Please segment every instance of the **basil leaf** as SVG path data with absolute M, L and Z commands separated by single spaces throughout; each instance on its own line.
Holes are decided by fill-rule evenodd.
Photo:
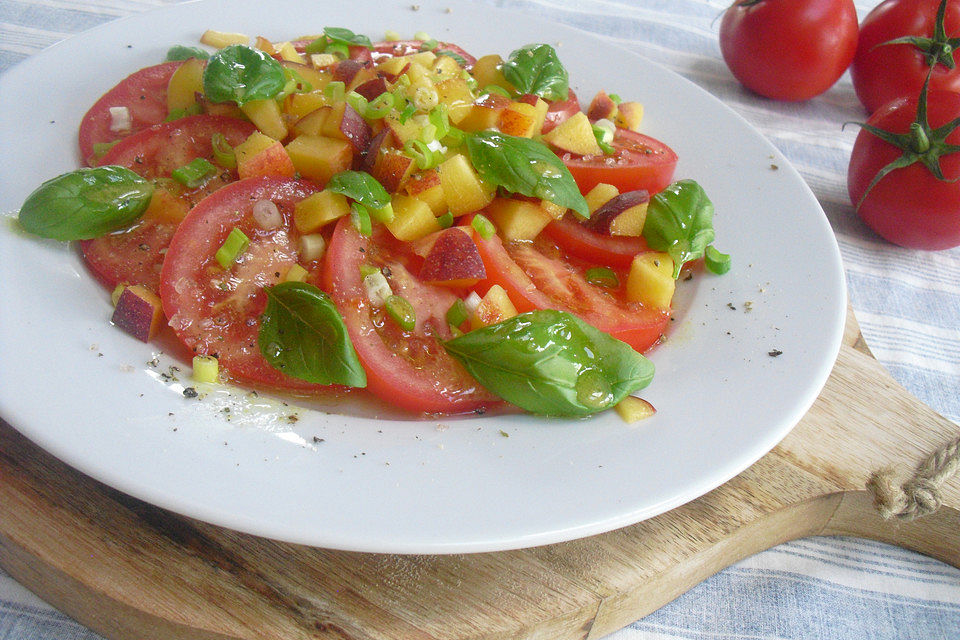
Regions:
M 214 102 L 233 102 L 241 106 L 251 101 L 275 97 L 284 87 L 286 80 L 282 65 L 273 58 L 264 52 L 245 45 L 230 45 L 214 54 L 209 60 L 203 74 L 203 89 L 207 98 Z
M 363 46 L 368 48 L 372 48 L 372 42 L 367 36 L 360 34 L 356 34 L 348 29 L 340 27 L 324 27 L 324 35 L 328 38 L 331 43 L 340 43 L 349 46 Z
M 341 194 L 372 209 L 380 209 L 390 204 L 391 200 L 390 196 L 382 185 L 372 176 L 366 172 L 349 170 L 334 175 L 326 185 L 327 190 Z
M 196 58 L 200 60 L 207 60 L 211 56 L 208 52 L 196 47 L 190 47 L 182 45 L 175 45 L 167 51 L 165 61 L 182 61 L 191 58 Z
M 504 76 L 520 94 L 537 94 L 548 100 L 566 100 L 569 96 L 569 81 L 567 72 L 552 46 L 545 44 L 530 44 L 512 52 L 507 61 L 502 63 L 501 70 Z
M 115 166 L 103 166 L 94 168 L 83 168 L 58 176 L 43 183 L 27 197 L 20 210 L 18 220 L 25 230 L 36 235 L 63 241 L 69 241 L 95 238 L 127 226 L 139 218 L 148 206 L 154 190 L 153 184 L 125 167 Z
M 444 343 L 447 352 L 456 359 L 487 389 L 513 404 L 535 414 L 559 416 L 584 416 L 612 407 L 629 394 L 649 384 L 654 374 L 653 364 L 626 344 L 591 326 L 570 313 L 553 310 L 541 310 L 521 314 L 502 322 L 472 331 Z
M 677 278 L 684 263 L 702 257 L 706 248 L 714 239 L 715 235 L 712 223 L 714 209 L 713 205 L 700 185 L 692 180 L 682 180 L 672 184 L 652 197 L 649 204 L 642 234 L 651 249 L 668 253 L 674 261 L 674 270 L 673 277 Z
M 261 353 L 271 366 L 293 377 L 317 384 L 338 384 L 353 387 L 366 387 L 366 376 L 351 342 L 344 322 L 331 298 L 315 286 L 300 282 L 284 282 L 265 290 L 268 297 L 266 309 L 261 316 L 258 342 Z
M 512 136 L 493 131 L 479 131 L 466 137 L 467 149 L 473 166 L 482 178 L 515 193 L 547 200 L 561 206 L 573 209 L 585 217 L 589 216 L 589 208 L 570 172 L 556 154 L 541 142 L 527 138 Z

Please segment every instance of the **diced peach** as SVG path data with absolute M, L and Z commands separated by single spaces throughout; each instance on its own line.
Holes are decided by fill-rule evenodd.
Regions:
M 447 106 L 448 117 L 454 125 L 459 125 L 464 118 L 469 114 L 473 105 L 474 97 L 465 79 L 459 76 L 454 76 L 442 80 L 435 85 L 439 101 Z
M 350 204 L 344 195 L 324 189 L 309 196 L 296 204 L 294 210 L 294 224 L 302 234 L 311 234 L 320 229 L 327 224 L 342 217 L 349 215 L 350 211 Z
M 457 125 L 461 129 L 469 132 L 486 130 L 497 126 L 501 113 L 511 102 L 508 98 L 494 93 L 482 96 L 475 101 Z
M 632 396 L 627 396 L 614 407 L 614 409 L 624 422 L 631 423 L 653 416 L 657 411 L 651 403 L 643 399 Z
M 457 61 L 452 57 L 445 55 L 437 55 L 432 67 L 434 75 L 439 78 L 444 77 L 459 76 L 461 68 Z
M 595 211 L 586 223 L 591 229 L 599 233 L 620 236 L 640 236 L 644 226 L 649 198 L 648 192 L 644 190 L 633 190 L 614 196 Z
M 562 151 L 582 155 L 601 155 L 602 153 L 593 131 L 590 121 L 583 112 L 578 112 L 562 122 L 543 136 L 543 140 Z
M 158 333 L 163 321 L 162 303 L 157 295 L 142 285 L 131 285 L 123 288 L 119 296 L 111 321 L 115 325 L 141 341 L 148 342 Z
M 399 116 L 396 112 L 392 112 L 383 118 L 383 122 L 390 130 L 397 147 L 402 147 L 405 143 L 417 138 L 422 127 L 412 119 L 408 119 L 402 123 Z
M 292 166 L 304 177 L 325 186 L 332 176 L 348 169 L 352 166 L 353 158 L 353 148 L 350 142 L 323 136 L 305 135 L 299 135 L 286 145 L 286 152 L 292 162 Z
M 259 176 L 267 176 L 294 177 L 296 170 L 290 156 L 280 142 L 256 130 L 246 140 L 235 147 L 238 174 L 240 178 Z
M 259 50 L 271 56 L 277 55 L 277 50 L 272 42 L 266 38 L 261 36 L 257 36 L 254 41 L 254 47 Z
M 648 205 L 648 201 L 628 208 L 613 219 L 610 224 L 610 234 L 613 236 L 641 236 L 645 222 Z
M 502 286 L 495 284 L 485 294 L 477 308 L 468 320 L 472 330 L 504 321 L 517 315 L 516 309 Z
M 332 79 L 332 74 L 329 70 L 317 69 L 304 62 L 281 61 L 281 64 L 284 68 L 296 73 L 305 81 L 310 84 L 310 91 L 322 91 Z
M 486 214 L 493 221 L 502 237 L 507 240 L 533 240 L 547 224 L 554 218 L 536 202 L 507 198 L 496 197 L 486 208 Z
M 234 33 L 211 30 L 207 30 L 202 35 L 200 39 L 201 43 L 220 49 L 236 44 L 240 44 L 245 45 L 249 43 L 250 39 L 247 35 L 240 33 Z
M 629 300 L 642 303 L 644 306 L 668 310 L 675 290 L 675 281 L 673 277 L 674 262 L 668 254 L 660 252 L 646 252 L 636 256 L 631 265 L 626 287 L 626 295 Z
M 462 229 L 454 227 L 439 232 L 425 258 L 419 274 L 421 280 L 428 283 L 454 287 L 469 287 L 486 278 L 486 271 L 478 249 L 472 237 Z
M 291 42 L 287 41 L 275 46 L 275 50 L 282 60 L 299 64 L 306 64 L 306 60 L 304 56 L 297 51 L 295 47 Z
M 406 194 L 415 197 L 426 202 L 436 217 L 442 215 L 448 211 L 448 207 L 439 174 L 436 170 L 432 169 L 412 174 L 403 184 L 403 189 Z
M 276 140 L 283 140 L 288 134 L 287 126 L 282 116 L 278 103 L 273 98 L 249 101 L 240 107 L 242 111 L 262 133 Z
M 408 242 L 419 239 L 439 230 L 440 226 L 429 206 L 423 201 L 417 198 L 396 193 L 392 198 L 392 206 L 395 218 L 391 221 L 384 223 L 388 230 L 399 240 Z
M 455 154 L 439 165 L 437 169 L 439 174 L 445 198 L 449 209 L 455 216 L 479 210 L 485 207 L 492 201 L 496 188 L 484 182 L 476 172 L 467 158 L 461 154 Z
M 616 126 L 639 132 L 644 114 L 644 109 L 642 103 L 636 102 L 622 102 L 618 107 L 618 114 L 615 121 Z
M 370 127 L 362 117 L 346 102 L 339 102 L 333 106 L 323 126 L 322 135 L 327 137 L 349 141 L 357 153 L 365 152 L 369 145 L 372 134 Z
M 535 106 L 520 102 L 512 102 L 501 112 L 498 121 L 498 129 L 504 134 L 521 137 L 531 137 L 536 133 L 540 133 L 537 124 L 537 110 Z
M 204 62 L 196 58 L 190 58 L 180 65 L 170 78 L 168 82 L 166 96 L 168 113 L 189 108 L 197 103 L 197 93 L 203 94 L 203 85 L 202 78 L 205 66 Z
M 388 193 L 395 193 L 409 176 L 416 168 L 413 159 L 396 150 L 390 149 L 382 149 L 375 157 L 370 173 L 384 187 Z
M 198 95 L 197 98 L 204 114 L 236 118 L 239 119 L 246 119 L 245 115 L 235 103 L 231 102 L 214 103 L 202 95 Z
M 617 104 L 611 99 L 605 91 L 601 90 L 593 98 L 587 110 L 587 115 L 589 120 L 594 121 L 602 119 L 607 119 L 612 121 L 616 118 L 618 110 Z
M 587 203 L 590 213 L 592 214 L 613 198 L 620 194 L 616 186 L 604 183 L 598 183 L 595 187 L 588 192 L 584 197 Z
M 332 110 L 330 106 L 322 106 L 309 112 L 294 123 L 292 130 L 295 135 L 313 135 L 317 136 L 322 135 L 323 130 L 327 119 Z
M 565 215 L 568 209 L 563 206 L 547 200 L 541 200 L 538 205 L 551 216 L 555 220 L 561 220 Z
M 515 88 L 506 79 L 501 71 L 502 59 L 499 55 L 493 54 L 480 57 L 473 66 L 472 73 L 478 84 L 481 89 L 490 85 L 494 85 L 502 87 L 512 92 Z
M 156 187 L 153 192 L 150 202 L 144 214 L 144 218 L 163 223 L 179 224 L 189 211 L 189 207 L 187 203 L 176 195 L 164 188 L 160 187 Z

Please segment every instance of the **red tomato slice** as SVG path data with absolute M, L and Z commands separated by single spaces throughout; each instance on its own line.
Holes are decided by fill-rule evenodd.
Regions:
M 373 49 L 373 58 L 375 62 L 385 56 L 390 56 L 395 57 L 409 55 L 421 52 L 421 47 L 424 41 L 418 40 L 409 40 L 405 41 L 386 41 L 375 43 Z M 470 67 L 476 62 L 476 58 L 455 44 L 444 42 L 439 42 L 436 47 L 432 50 L 434 53 L 447 52 L 460 56 L 465 62 L 465 67 Z
M 269 177 L 258 177 L 238 181 L 219 189 L 195 206 L 181 224 L 170 243 L 161 273 L 160 293 L 164 312 L 175 334 L 194 353 L 218 356 L 220 367 L 237 380 L 296 390 L 317 390 L 330 388 L 290 377 L 269 365 L 258 348 L 259 318 L 267 304 L 264 287 L 276 285 L 298 260 L 298 233 L 292 219 L 294 205 L 319 189 L 309 182 Z M 240 229 L 250 240 L 249 246 L 228 270 L 221 267 L 214 256 L 234 227 Z M 261 229 L 252 216 L 254 204 L 263 200 L 275 202 L 282 216 L 282 225 L 272 230 Z
M 495 284 L 503 286 L 518 312 L 549 308 L 572 313 L 597 328 L 625 342 L 639 352 L 644 352 L 659 341 L 669 321 L 669 313 L 659 309 L 647 309 L 640 304 L 626 301 L 624 294 L 626 272 L 618 273 L 621 284 L 619 290 L 606 290 L 587 282 L 583 276 L 586 266 L 560 256 L 552 257 L 549 247 L 542 244 L 520 243 L 503 244 L 499 237 L 494 236 L 488 240 L 478 240 L 478 247 L 489 278 L 476 286 L 478 292 L 484 292 Z
M 568 154 L 561 155 L 561 159 L 570 171 L 582 192 L 587 193 L 599 183 L 612 184 L 622 192 L 643 189 L 652 195 L 662 190 L 672 182 L 678 158 L 675 152 L 667 145 L 651 137 L 618 127 L 613 140 L 614 154 L 607 156 L 579 156 Z
M 97 164 L 125 166 L 147 179 L 169 178 L 172 171 L 199 157 L 205 158 L 215 164 L 211 140 L 213 133 L 222 133 L 230 145 L 238 145 L 256 129 L 251 123 L 228 117 L 198 115 L 157 125 L 121 140 Z M 164 252 L 179 224 L 176 220 L 157 218 L 146 215 L 129 229 L 79 243 L 86 263 L 97 278 L 111 288 L 121 283 L 143 285 L 158 292 Z M 197 189 L 178 189 L 178 185 L 170 185 L 168 189 L 177 191 L 176 195 L 183 203 L 184 211 L 188 210 L 210 193 L 237 178 L 235 170 L 224 170 Z
M 87 112 L 81 122 L 78 136 L 81 158 L 89 165 L 96 164 L 94 156 L 94 144 L 112 142 L 161 122 L 167 117 L 166 93 L 169 79 L 183 61 L 173 61 L 141 69 L 123 80 L 101 97 Z M 131 130 L 122 132 L 111 131 L 112 119 L 110 112 L 110 107 L 127 107 L 131 120 Z
M 377 225 L 372 238 L 361 236 L 345 217 L 337 225 L 327 249 L 323 274 L 323 288 L 330 293 L 346 323 L 354 347 L 367 374 L 368 390 L 384 401 L 412 412 L 427 413 L 465 413 L 500 404 L 498 399 L 480 386 L 443 348 L 440 341 L 452 337 L 444 315 L 457 298 L 456 292 L 444 287 L 422 283 L 413 274 L 418 272 L 418 258 L 391 237 L 381 226 Z M 363 264 L 378 267 L 386 274 L 393 292 L 404 297 L 414 307 L 417 326 L 411 331 L 404 330 L 382 310 L 369 304 L 359 268 Z
M 549 223 L 542 232 L 568 254 L 597 265 L 612 267 L 629 268 L 636 255 L 650 250 L 643 237 L 613 236 L 598 233 L 580 224 L 572 214 L 568 214 L 563 219 Z

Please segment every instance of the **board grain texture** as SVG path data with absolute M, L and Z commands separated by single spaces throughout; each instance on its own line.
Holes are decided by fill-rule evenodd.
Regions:
M 389 555 L 335 551 L 267 540 L 182 517 L 124 495 L 65 466 L 0 421 L 0 566 L 39 596 L 109 639 L 124 640 L 370 639 L 375 640 L 585 639 L 602 637 L 659 608 L 714 573 L 744 557 L 789 540 L 812 535 L 850 535 L 885 541 L 960 566 L 960 479 L 954 478 L 943 487 L 943 505 L 937 513 L 909 522 L 881 519 L 865 486 L 871 473 L 890 464 L 909 468 L 957 436 L 957 426 L 926 407 L 899 386 L 865 348 L 851 312 L 837 363 L 818 399 L 796 428 L 773 450 L 734 479 L 694 501 L 655 518 L 605 534 L 558 544 L 506 552 L 435 556 Z

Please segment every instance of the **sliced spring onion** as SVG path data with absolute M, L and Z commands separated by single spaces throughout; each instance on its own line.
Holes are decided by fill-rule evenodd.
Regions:
M 116 106 L 114 107 L 109 107 L 109 113 L 111 120 L 109 130 L 116 133 L 125 133 L 130 131 L 132 127 L 132 118 L 127 106 Z
M 458 298 L 447 311 L 445 317 L 448 324 L 452 327 L 458 327 L 464 323 L 468 318 L 470 314 L 464 301 Z
M 199 115 L 204 112 L 199 103 L 194 103 L 185 108 L 174 109 L 170 111 L 164 121 L 168 122 L 195 115 Z
M 324 96 L 328 99 L 334 102 L 339 102 L 345 99 L 346 90 L 345 83 L 341 81 L 333 81 L 324 86 Z
M 119 140 L 108 142 L 98 142 L 93 144 L 93 150 L 94 156 L 98 159 L 107 153 L 113 146 L 119 142 Z
M 192 360 L 192 377 L 197 382 L 213 384 L 219 382 L 219 367 L 217 357 L 206 355 L 195 355 Z
M 370 208 L 370 217 L 377 222 L 386 223 L 392 222 L 394 219 L 394 213 L 392 203 L 388 203 L 384 207 L 378 208 Z
M 469 314 L 473 314 L 477 309 L 482 301 L 482 299 L 479 294 L 475 291 L 471 291 L 470 293 L 464 301 L 465 307 L 468 313 Z
M 438 129 L 434 124 L 427 122 L 422 126 L 417 139 L 428 145 L 438 139 Z
M 441 103 L 429 112 L 428 117 L 429 121 L 435 128 L 435 139 L 442 139 L 448 135 L 451 127 L 446 104 Z
M 378 308 L 383 306 L 387 298 L 393 295 L 390 285 L 386 278 L 379 269 L 363 278 L 363 285 L 367 294 L 367 298 L 371 305 Z
M 329 43 L 323 53 L 331 53 L 337 56 L 342 60 L 346 59 L 350 57 L 349 48 L 347 44 L 335 42 L 336 43 Z
M 304 282 L 310 273 L 302 266 L 298 264 L 293 264 L 284 277 L 284 281 L 289 282 Z
M 389 295 L 384 302 L 384 308 L 388 315 L 403 329 L 407 331 L 412 331 L 416 325 L 416 318 L 415 311 L 410 302 L 401 296 L 397 295 Z
M 368 103 L 367 99 L 362 95 L 355 91 L 351 91 L 346 94 L 346 102 L 358 113 L 362 116 L 366 114 Z
M 613 133 L 607 128 L 594 124 L 592 127 L 593 133 L 599 146 L 605 155 L 613 154 L 615 151 L 614 147 L 610 144 L 613 139 Z
M 414 40 L 427 41 L 431 39 L 429 35 L 424 31 L 419 31 L 414 34 L 413 38 Z
M 492 221 L 482 214 L 477 213 L 474 217 L 471 223 L 472 228 L 480 235 L 482 239 L 487 240 L 491 238 L 496 232 L 496 228 Z
M 254 203 L 252 210 L 252 215 L 259 227 L 265 230 L 271 230 L 280 227 L 283 223 L 283 217 L 275 203 L 269 200 L 261 200 Z
M 416 105 L 412 103 L 408 103 L 401 113 L 399 118 L 401 123 L 405 123 L 416 113 L 417 109 Z
M 210 178 L 217 173 L 217 167 L 204 158 L 198 157 L 193 160 L 189 163 L 172 171 L 170 176 L 188 188 L 195 188 L 200 186 Z
M 370 236 L 372 233 L 372 225 L 371 218 L 368 208 L 357 202 L 351 203 L 351 221 L 355 229 L 363 236 Z
M 362 280 L 369 276 L 375 274 L 381 273 L 380 269 L 371 265 L 361 264 L 359 268 Z
M 393 42 L 401 40 L 403 38 L 399 32 L 392 30 L 386 30 L 384 36 L 385 41 L 389 41 Z
M 236 168 L 237 164 L 235 150 L 231 147 L 222 133 L 216 132 L 211 136 L 212 147 L 214 158 L 219 165 L 225 168 L 231 169 Z
M 454 219 L 453 213 L 449 211 L 436 218 L 437 222 L 441 229 L 445 229 L 450 227 L 453 225 Z
M 421 140 L 417 139 L 407 141 L 404 146 L 404 153 L 414 159 L 419 169 L 422 170 L 431 169 L 437 166 L 440 162 L 442 155 L 431 150 L 428 145 Z
M 732 265 L 731 256 L 720 252 L 713 245 L 709 245 L 706 249 L 704 255 L 705 265 L 709 271 L 717 275 L 722 275 L 728 272 Z
M 215 259 L 224 269 L 228 269 L 235 263 L 237 259 L 249 245 L 250 239 L 238 228 L 234 227 L 223 244 L 217 251 L 215 255 Z
M 436 49 L 439 45 L 438 41 L 432 38 L 424 41 L 420 46 L 420 52 L 428 51 L 432 51 Z
M 396 103 L 396 99 L 394 95 L 388 92 L 384 92 L 368 103 L 365 111 L 362 115 L 369 119 L 379 119 L 384 117 L 392 111 Z
M 622 102 L 622 98 L 617 94 L 610 93 L 612 94 L 608 94 L 608 96 L 614 103 L 618 105 Z
M 307 262 L 319 259 L 325 253 L 326 247 L 326 242 L 323 236 L 318 233 L 302 235 L 300 241 L 300 259 Z
M 585 275 L 585 279 L 590 283 L 595 285 L 613 289 L 619 287 L 620 282 L 616 273 L 611 269 L 604 267 L 594 267 L 586 270 Z
M 481 95 L 486 94 L 498 94 L 505 97 L 510 98 L 511 96 L 508 90 L 498 85 L 491 84 L 484 87 L 480 92 Z

